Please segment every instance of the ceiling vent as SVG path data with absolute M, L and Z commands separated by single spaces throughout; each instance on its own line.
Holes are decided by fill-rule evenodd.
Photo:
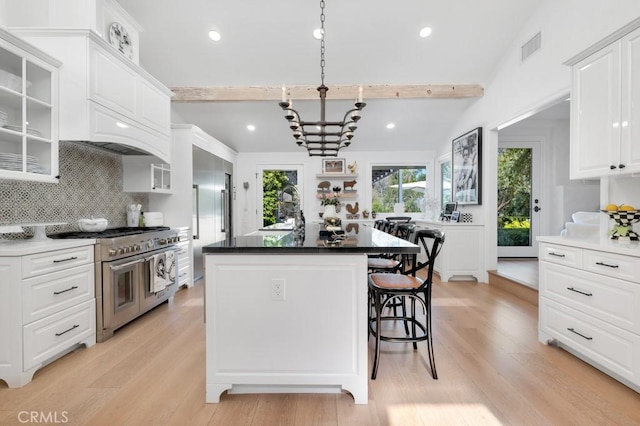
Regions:
M 521 47 L 521 61 L 525 61 L 530 56 L 541 48 L 541 32 L 537 33 Z

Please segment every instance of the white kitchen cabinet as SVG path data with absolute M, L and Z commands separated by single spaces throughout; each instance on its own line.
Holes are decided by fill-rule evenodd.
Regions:
M 60 63 L 43 52 L 17 38 L 4 30 L 0 29 L 0 178 L 38 181 L 43 182 L 58 182 L 58 69 Z
M 556 343 L 582 359 L 638 391 L 640 390 L 640 295 L 640 253 L 624 254 L 607 251 L 607 246 L 602 246 L 602 250 L 596 250 L 597 244 L 582 246 L 569 240 L 556 237 L 541 237 L 539 260 L 539 340 L 544 343 Z
M 48 241 L 39 243 L 33 242 L 17 243 L 9 247 L 0 249 L 0 273 L 3 278 L 0 282 L 0 377 L 10 387 L 20 387 L 30 382 L 35 371 L 81 344 L 92 346 L 96 341 L 96 324 L 94 246 L 94 240 L 67 240 L 61 243 Z
M 171 172 L 171 168 L 169 164 L 161 163 L 156 163 L 157 159 L 152 156 L 123 156 L 123 192 L 146 192 L 163 193 L 168 194 L 172 193 Z
M 171 153 L 170 101 L 172 92 L 131 60 L 116 50 L 94 31 L 82 29 L 21 29 L 13 29 L 14 33 L 60 59 L 64 63 L 60 68 L 60 118 L 59 135 L 61 140 L 88 141 L 113 149 L 109 144 L 127 145 L 134 153 L 155 155 L 162 162 L 170 163 Z
M 190 228 L 186 227 L 177 229 L 180 240 L 176 245 L 178 246 L 178 263 L 179 267 L 178 272 L 178 287 L 184 286 L 189 287 L 193 287 L 193 273 L 192 275 L 193 267 L 193 262 L 191 237 Z
M 484 263 L 484 254 L 483 239 L 484 227 L 478 224 L 446 222 L 431 220 L 416 220 L 417 229 L 436 229 L 445 233 L 445 239 L 441 251 L 436 260 L 434 270 L 439 274 L 441 281 L 448 281 L 453 277 L 467 277 L 471 276 L 482 282 L 486 282 Z M 426 261 L 425 254 L 421 251 L 421 260 Z
M 571 162 L 570 175 L 572 179 L 594 178 L 603 176 L 634 173 L 640 171 L 640 146 L 637 142 L 640 137 L 640 110 L 636 107 L 640 102 L 640 29 L 636 29 L 585 58 L 567 62 L 572 68 L 571 119 Z

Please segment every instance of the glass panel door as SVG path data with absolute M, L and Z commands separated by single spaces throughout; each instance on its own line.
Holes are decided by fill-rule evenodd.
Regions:
M 537 249 L 536 236 L 538 235 L 540 206 L 538 145 L 534 143 L 520 142 L 500 142 L 498 152 L 498 200 L 497 209 L 498 223 L 498 257 L 537 257 Z
M 259 211 L 258 228 L 271 225 L 285 220 L 287 212 L 280 211 L 282 204 L 280 198 L 281 190 L 289 184 L 297 188 L 299 199 L 301 203 L 299 208 L 303 209 L 302 203 L 304 198 L 302 192 L 302 166 L 292 165 L 286 165 L 282 166 L 274 165 L 272 166 L 260 166 L 257 173 L 259 181 L 258 185 Z

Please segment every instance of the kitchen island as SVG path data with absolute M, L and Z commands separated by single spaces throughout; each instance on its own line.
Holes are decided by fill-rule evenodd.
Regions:
M 226 390 L 230 393 L 335 393 L 347 391 L 353 395 L 356 404 L 368 404 L 368 338 L 367 255 L 383 252 L 419 253 L 418 246 L 364 225 L 346 234 L 347 240 L 336 242 L 321 236 L 319 225 L 308 225 L 304 238 L 295 239 L 293 231 L 261 231 L 203 247 L 205 257 L 206 367 L 206 402 L 219 402 L 220 394 Z

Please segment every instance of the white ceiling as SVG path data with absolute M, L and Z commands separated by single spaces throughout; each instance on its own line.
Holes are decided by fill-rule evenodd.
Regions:
M 393 2 L 378 0 L 325 0 L 326 83 L 330 91 L 332 84 L 480 84 L 486 87 L 497 65 L 540 0 L 404 0 Z M 245 86 L 320 85 L 320 61 L 319 42 L 310 35 L 319 26 L 320 5 L 316 0 L 117 0 L 145 29 L 141 35 L 140 64 L 166 86 Z M 439 149 L 451 136 L 452 126 L 463 110 L 477 99 L 368 100 L 364 91 L 366 104 L 350 150 L 412 150 Z M 298 150 L 277 101 L 245 101 L 241 102 L 174 103 L 175 122 L 193 123 L 237 151 L 291 151 Z M 305 121 L 319 120 L 319 101 L 297 101 L 294 106 Z M 346 101 L 328 101 L 326 118 L 339 120 L 352 103 Z M 418 37 L 419 29 L 431 25 L 434 34 L 424 40 Z M 220 42 L 212 42 L 207 35 L 212 28 L 223 34 Z M 256 125 L 255 133 L 247 132 L 247 124 Z M 391 131 L 384 128 L 389 121 L 397 126 Z

